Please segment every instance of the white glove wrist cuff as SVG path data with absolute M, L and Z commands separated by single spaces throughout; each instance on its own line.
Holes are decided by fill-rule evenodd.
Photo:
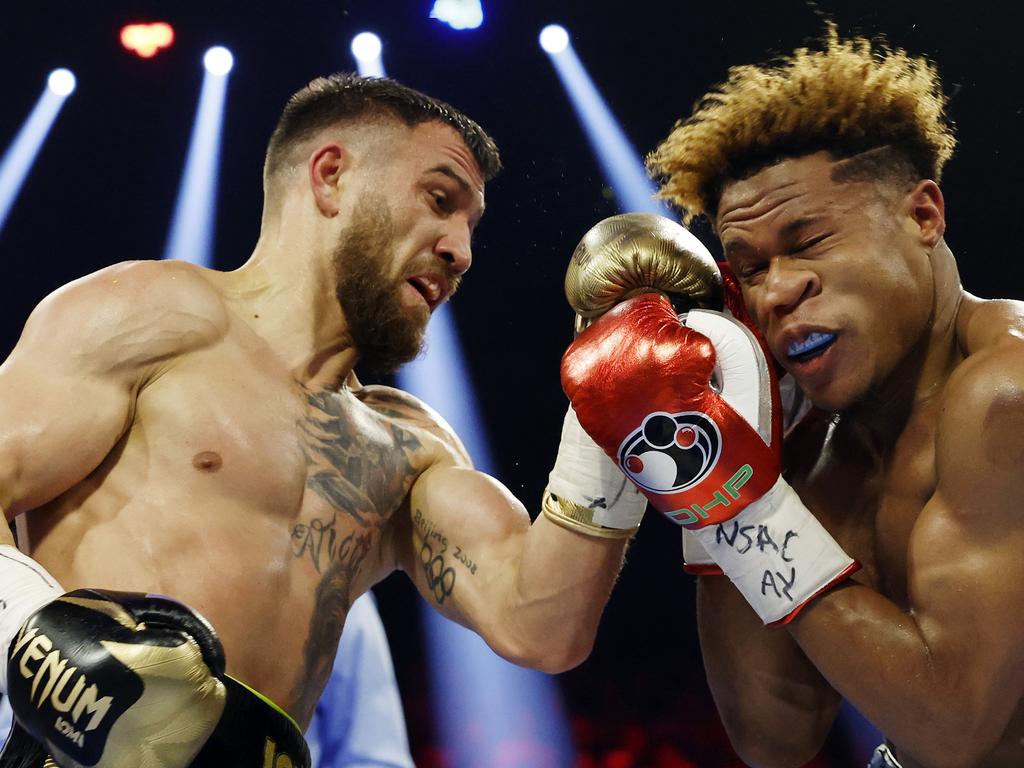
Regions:
M 789 484 L 780 477 L 769 492 L 728 521 L 696 530 L 699 541 L 744 596 L 765 624 L 787 623 L 815 596 L 858 569 L 859 565 L 845 553 L 804 504 Z
M 35 611 L 62 595 L 64 591 L 57 582 L 40 564 L 10 545 L 0 545 L 0 584 L 2 588 L 0 595 L 0 693 L 7 693 L 7 662 L 9 646 L 22 625 Z
M 554 467 L 550 474 L 547 491 L 560 502 L 571 505 L 590 518 L 589 523 L 598 529 L 616 529 L 631 532 L 638 527 L 646 508 L 647 500 L 626 477 L 618 467 L 586 433 L 579 423 L 574 411 L 570 406 L 564 419 L 560 443 Z
M 683 571 L 692 575 L 723 575 L 721 568 L 709 554 L 701 543 L 696 531 L 681 527 L 682 539 Z

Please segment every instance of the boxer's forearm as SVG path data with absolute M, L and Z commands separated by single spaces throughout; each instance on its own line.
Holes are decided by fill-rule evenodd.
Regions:
M 599 538 L 567 530 L 539 515 L 523 538 L 521 554 L 505 585 L 503 598 L 509 627 L 515 629 L 515 644 L 527 652 L 528 665 L 554 673 L 575 667 L 589 656 L 603 611 L 622 565 L 627 540 Z
M 499 482 L 481 473 L 461 467 L 440 467 L 423 473 L 411 492 L 410 516 L 395 523 L 396 560 L 432 606 L 444 615 L 478 632 L 498 654 L 515 663 L 553 673 L 579 664 L 589 653 L 602 611 L 621 566 L 627 539 L 590 536 L 556 525 L 539 512 L 533 524 L 524 506 Z
M 974 651 L 952 652 L 947 639 L 923 629 L 935 625 L 924 616 L 909 614 L 873 589 L 850 582 L 818 598 L 788 628 L 813 663 L 834 687 L 897 746 L 900 752 L 928 765 L 973 765 L 991 749 L 1006 726 L 1019 695 L 1015 686 L 994 672 L 990 657 L 994 655 L 983 647 L 984 626 L 962 627 L 977 639 Z M 1003 689 L 1013 688 L 1013 694 L 1004 697 Z
M 734 748 L 745 762 L 753 766 L 798 765 L 806 764 L 819 752 L 835 716 L 841 698 L 822 677 L 788 633 L 766 627 L 726 577 L 706 575 L 698 580 L 697 615 L 703 659 L 709 685 L 720 716 Z

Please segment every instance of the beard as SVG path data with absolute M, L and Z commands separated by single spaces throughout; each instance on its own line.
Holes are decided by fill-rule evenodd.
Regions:
M 430 311 L 426 306 L 408 307 L 401 299 L 405 277 L 387 277 L 395 260 L 394 227 L 388 206 L 383 196 L 366 194 L 353 212 L 352 222 L 344 231 L 332 257 L 337 281 L 337 297 L 346 319 L 349 335 L 359 357 L 359 363 L 372 373 L 387 374 L 395 372 L 401 365 L 414 359 L 421 352 Z

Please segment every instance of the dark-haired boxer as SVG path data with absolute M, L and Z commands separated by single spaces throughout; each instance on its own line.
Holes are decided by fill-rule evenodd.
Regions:
M 817 754 L 844 696 L 886 735 L 891 745 L 877 751 L 872 766 L 1024 766 L 1024 556 L 1024 520 L 1019 512 L 1024 483 L 1024 309 L 1019 302 L 981 300 L 963 291 L 945 235 L 945 208 L 937 180 L 954 144 L 936 71 L 925 61 L 863 39 L 843 40 L 831 29 L 820 50 L 802 50 L 764 67 L 736 67 L 653 154 L 652 167 L 666 178 L 661 192 L 693 215 L 709 216 L 738 282 L 738 315 L 746 312 L 767 343 L 768 355 L 747 329 L 720 314 L 691 312 L 680 322 L 666 301 L 649 293 L 623 302 L 579 336 L 564 360 L 563 381 L 584 427 L 642 486 L 654 506 L 688 529 L 728 578 L 708 574 L 699 579 L 698 622 L 709 683 L 734 747 L 753 766 L 799 766 Z M 781 444 L 771 357 L 788 372 L 815 407 Z
M 477 631 L 497 653 L 515 662 L 555 673 L 585 659 L 627 545 L 646 503 L 579 429 L 570 424 L 552 477 L 562 498 L 532 524 L 523 506 L 498 481 L 474 471 L 459 440 L 433 411 L 409 395 L 386 387 L 360 387 L 351 374 L 356 363 L 389 370 L 417 354 L 430 313 L 453 293 L 471 262 L 470 237 L 484 210 L 484 183 L 499 170 L 498 150 L 479 126 L 449 106 L 391 81 L 340 75 L 316 80 L 291 98 L 270 141 L 265 163 L 265 205 L 260 239 L 250 260 L 235 272 L 217 272 L 182 263 L 128 262 L 82 278 L 53 293 L 33 312 L 14 351 L 0 369 L 0 508 L 18 523 L 20 553 L 5 527 L 0 532 L 0 644 L 7 692 L 21 728 L 3 763 L 38 765 L 47 750 L 64 766 L 243 765 L 279 768 L 307 763 L 301 736 L 332 667 L 340 631 L 352 600 L 395 569 L 403 569 L 437 611 Z

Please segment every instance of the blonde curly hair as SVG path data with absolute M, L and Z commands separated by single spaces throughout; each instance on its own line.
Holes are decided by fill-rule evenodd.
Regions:
M 799 48 L 789 56 L 764 64 L 731 67 L 728 79 L 698 100 L 689 119 L 678 121 L 669 136 L 647 157 L 648 170 L 662 181 L 659 196 L 682 208 L 686 222 L 703 213 L 713 218 L 724 184 L 751 174 L 782 159 L 827 150 L 837 158 L 849 158 L 872 149 L 890 148 L 886 155 L 919 178 L 939 179 L 944 165 L 953 153 L 956 141 L 946 111 L 947 103 L 935 65 L 923 58 L 915 58 L 883 41 L 856 37 L 841 40 L 835 25 L 829 22 L 821 50 Z M 880 169 L 876 152 L 875 164 L 872 173 Z

